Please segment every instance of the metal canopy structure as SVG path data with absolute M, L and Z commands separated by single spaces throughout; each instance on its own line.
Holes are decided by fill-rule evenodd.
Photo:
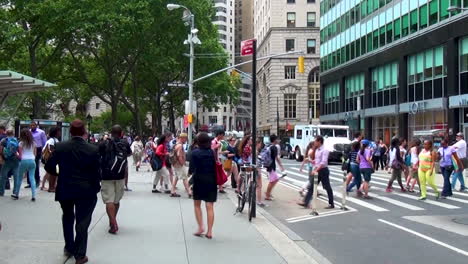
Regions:
M 32 92 L 41 91 L 48 88 L 57 86 L 51 83 L 27 76 L 16 72 L 10 71 L 0 71 L 0 107 L 2 106 L 8 96 L 18 94 Z

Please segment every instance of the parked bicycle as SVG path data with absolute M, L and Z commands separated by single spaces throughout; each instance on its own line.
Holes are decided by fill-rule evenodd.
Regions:
M 241 168 L 239 185 L 238 202 L 238 206 L 236 211 L 240 213 L 244 210 L 246 202 L 248 204 L 248 209 L 249 221 L 256 216 L 256 181 L 254 175 L 254 173 L 256 170 L 255 166 L 250 164 L 245 164 L 240 167 Z

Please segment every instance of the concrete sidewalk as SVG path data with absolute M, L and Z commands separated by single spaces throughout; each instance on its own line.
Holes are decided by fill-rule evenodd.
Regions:
M 231 199 L 233 195 L 219 195 L 215 208 L 215 223 L 212 240 L 192 236 L 197 227 L 193 211 L 193 203 L 183 191 L 183 186 L 179 185 L 180 198 L 172 198 L 167 195 L 151 193 L 153 173 L 147 172 L 145 167 L 138 173 L 131 167 L 129 187 L 134 190 L 126 193 L 122 202 L 119 217 L 119 235 L 108 234 L 108 221 L 104 206 L 100 200 L 93 215 L 93 220 L 89 230 L 88 251 L 89 263 L 190 263 L 234 263 L 318 263 L 298 244 L 268 219 L 259 214 L 253 223 L 249 223 L 245 214 L 234 215 L 235 207 Z M 74 263 L 73 259 L 66 260 L 62 255 L 64 245 L 61 226 L 61 211 L 58 203 L 53 201 L 53 194 L 39 191 L 37 203 L 30 202 L 30 191 L 22 188 L 19 201 L 13 201 L 8 191 L 0 200 L 0 220 L 3 224 L 3 229 L 0 233 L 0 263 L 42 263 L 53 264 Z

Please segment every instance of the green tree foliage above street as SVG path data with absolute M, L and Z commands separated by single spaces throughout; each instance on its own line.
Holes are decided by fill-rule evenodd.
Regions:
M 187 37 L 189 29 L 181 20 L 183 9 L 168 11 L 166 5 L 172 1 L 162 0 L 34 0 L 0 0 L 0 25 L 3 29 L 0 33 L 0 68 L 12 70 L 57 83 L 60 87 L 27 97 L 24 104 L 17 110 L 21 113 L 28 112 L 35 118 L 45 118 L 51 110 L 59 111 L 67 120 L 76 112 L 77 117 L 83 117 L 91 97 L 97 96 L 111 107 L 111 114 L 101 117 L 110 119 L 107 123 L 115 123 L 119 121 L 119 113 L 123 111 L 133 117 L 130 127 L 139 134 L 143 132 L 147 116 L 151 116 L 151 124 L 153 132 L 161 132 L 163 116 L 172 122 L 183 113 L 183 101 L 188 98 L 188 89 L 168 87 L 169 82 L 188 82 L 189 57 L 189 47 L 183 43 Z M 178 0 L 177 3 L 187 6 L 195 15 L 195 22 L 202 45 L 196 45 L 195 54 L 226 54 L 218 40 L 217 28 L 212 23 L 212 18 L 215 14 L 212 0 Z M 237 83 L 226 72 L 195 84 L 195 96 L 203 106 L 212 107 L 219 103 L 235 103 L 238 98 Z M 228 66 L 228 54 L 207 59 L 203 58 L 195 58 L 195 79 Z M 68 105 L 72 101 L 76 102 L 76 111 L 69 112 Z

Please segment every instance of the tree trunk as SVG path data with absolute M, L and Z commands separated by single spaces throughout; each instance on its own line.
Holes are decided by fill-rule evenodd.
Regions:
M 44 111 L 44 101 L 39 94 L 40 93 L 34 93 L 32 96 L 32 116 L 31 114 L 32 119 L 41 119 L 46 118 Z M 31 77 L 36 78 L 38 74 L 37 66 L 36 49 L 31 44 L 28 48 L 30 61 L 30 71 Z
M 173 133 L 176 133 L 175 117 L 174 105 L 173 104 L 171 100 L 169 110 L 170 131 Z
M 117 124 L 118 120 L 118 99 L 117 101 L 114 97 L 112 98 L 111 99 L 111 118 L 112 126 L 116 124 Z
M 163 131 L 162 130 L 162 116 L 161 97 L 161 93 L 159 88 L 158 91 L 156 94 L 155 102 L 156 120 L 156 133 L 159 135 L 161 135 Z
M 138 81 L 136 71 L 136 67 L 135 67 L 132 72 L 132 78 L 133 98 L 135 111 L 133 113 L 136 123 L 136 128 L 137 134 L 141 136 L 143 135 L 142 122 L 140 112 L 138 92 Z

